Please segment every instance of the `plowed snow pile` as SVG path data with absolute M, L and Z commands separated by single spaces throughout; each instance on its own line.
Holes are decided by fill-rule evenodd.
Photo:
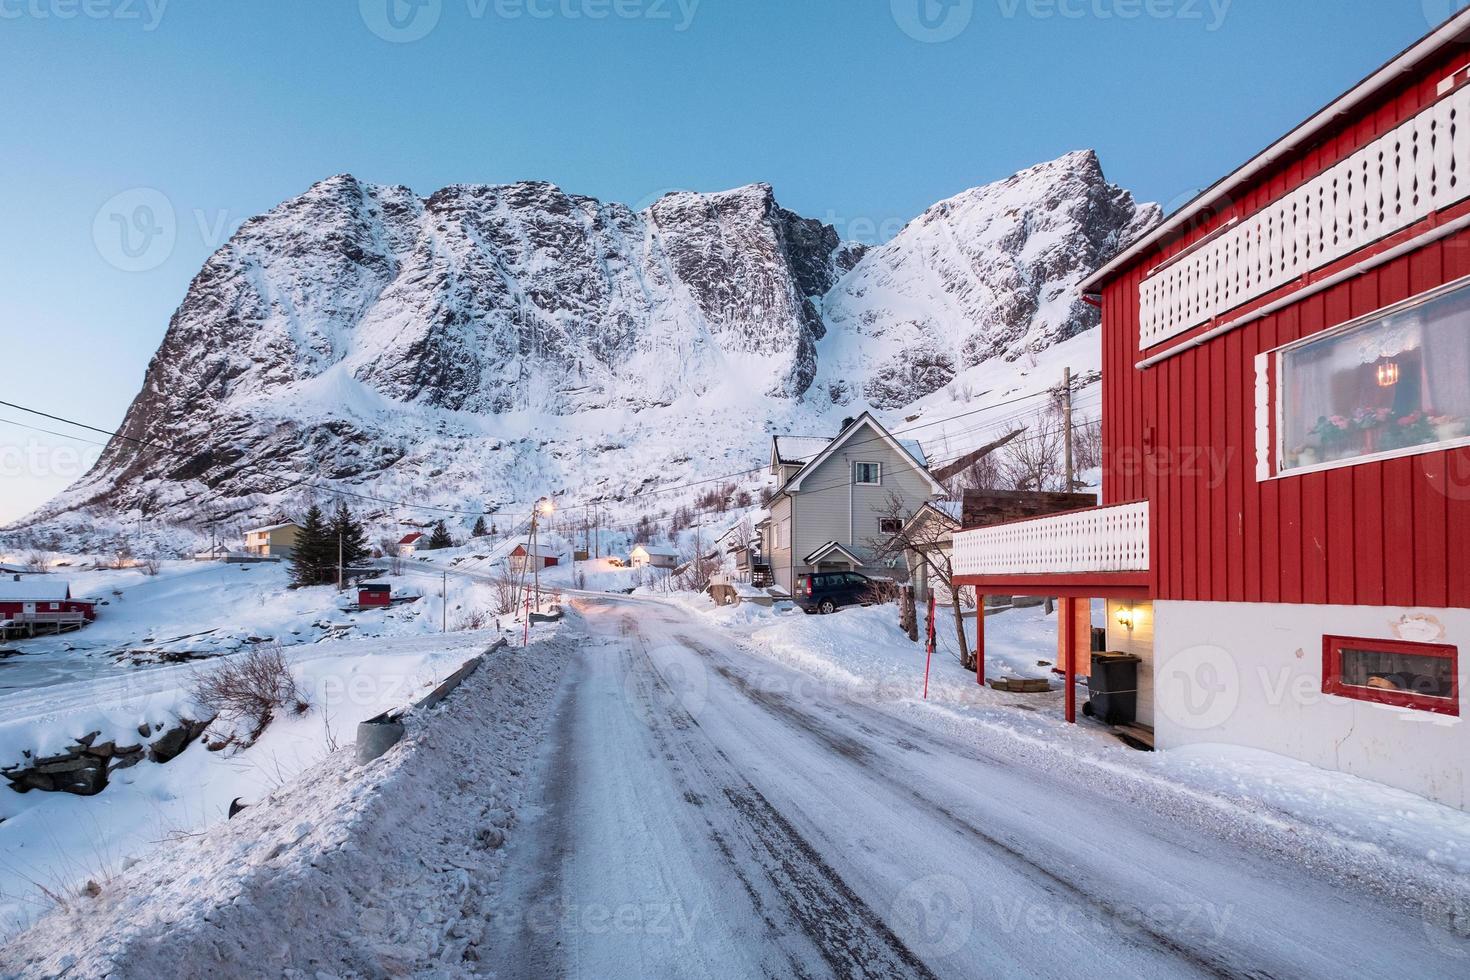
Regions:
M 503 863 L 502 846 L 514 830 L 523 792 L 522 774 L 540 742 L 571 642 L 555 636 L 522 649 L 497 650 L 445 703 L 407 722 L 407 737 L 383 757 L 360 768 L 349 745 L 228 822 L 165 846 L 102 887 L 97 897 L 72 898 L 0 951 L 0 977 L 173 977 L 459 975 L 472 971 Z

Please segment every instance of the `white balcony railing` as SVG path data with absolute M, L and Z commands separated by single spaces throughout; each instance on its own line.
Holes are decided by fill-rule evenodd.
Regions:
M 1111 573 L 1148 571 L 1149 567 L 1149 506 L 1147 501 L 1079 511 L 956 533 L 954 547 L 954 572 L 961 576 L 1034 575 L 1064 573 Z

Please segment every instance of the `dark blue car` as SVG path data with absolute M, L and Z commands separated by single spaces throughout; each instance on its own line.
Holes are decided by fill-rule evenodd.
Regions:
M 830 614 L 840 608 L 856 605 L 867 605 L 878 601 L 879 590 L 874 580 L 860 574 L 851 572 L 822 572 L 797 576 L 793 600 L 796 605 L 808 613 Z

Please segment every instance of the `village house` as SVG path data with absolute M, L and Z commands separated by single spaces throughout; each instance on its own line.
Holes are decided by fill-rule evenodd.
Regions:
M 629 556 L 630 567 L 641 568 L 648 567 L 673 570 L 679 563 L 679 557 L 677 549 L 667 546 L 642 543 L 634 546 L 631 550 Z
M 852 571 L 878 578 L 903 579 L 908 575 L 902 559 L 881 559 L 882 544 L 900 531 L 905 520 L 930 501 L 945 495 L 944 487 L 930 474 L 923 449 L 916 441 L 896 439 L 867 412 L 847 421 L 836 438 L 773 436 L 769 467 L 779 486 L 770 504 L 770 517 L 761 527 L 764 538 L 762 551 L 777 585 L 790 592 L 800 574 L 829 571 Z
M 559 566 L 560 556 L 554 549 L 539 543 L 533 546 L 523 541 L 507 554 L 507 565 L 510 571 L 516 574 L 521 574 L 536 568 L 547 568 Z
M 959 582 L 985 592 L 1062 596 L 1061 639 L 1073 677 L 1086 674 L 1087 598 L 1107 599 L 1107 647 L 1140 657 L 1139 717 L 1163 749 L 1208 742 L 1253 747 L 1398 787 L 1462 809 L 1470 806 L 1462 651 L 1470 642 L 1470 179 L 1470 12 L 1462 12 L 1209 190 L 1101 269 L 1083 288 L 1103 312 L 1103 507 L 961 532 L 954 537 Z
M 69 582 L 49 576 L 37 580 L 17 573 L 0 579 L 0 624 L 6 631 L 33 635 L 37 632 L 78 628 L 96 619 L 96 600 L 76 599 L 72 597 Z
M 425 536 L 422 532 L 414 532 L 405 536 L 398 542 L 397 549 L 398 556 L 401 558 L 412 558 L 416 553 L 419 543 Z
M 301 528 L 294 522 L 285 522 L 246 531 L 244 537 L 244 549 L 246 554 L 255 557 L 264 558 L 289 559 L 294 553 Z

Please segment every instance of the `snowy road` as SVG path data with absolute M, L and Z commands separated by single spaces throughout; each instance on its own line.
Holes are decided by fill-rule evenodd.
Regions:
M 1465 976 L 1470 950 L 1419 917 L 1316 878 L 1293 865 L 1151 814 L 1145 803 L 1124 804 L 983 752 L 832 692 L 810 677 L 753 656 L 679 608 L 652 602 L 579 598 L 571 628 L 588 634 L 564 684 L 540 774 L 545 794 L 519 835 L 505 880 L 514 884 L 484 937 L 500 976 L 630 977 L 635 976 L 1077 976 L 1406 977 Z

